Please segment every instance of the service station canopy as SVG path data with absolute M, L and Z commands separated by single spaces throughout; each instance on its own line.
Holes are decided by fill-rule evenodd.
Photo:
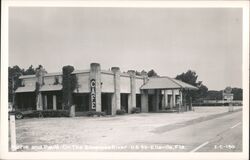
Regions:
M 141 89 L 157 89 L 168 90 L 177 89 L 194 90 L 198 90 L 198 88 L 189 84 L 186 83 L 179 80 L 173 79 L 174 78 L 164 77 L 153 77 L 149 79 L 147 83 L 142 86 Z

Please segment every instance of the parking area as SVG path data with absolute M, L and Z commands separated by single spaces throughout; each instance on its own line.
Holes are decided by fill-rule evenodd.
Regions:
M 145 113 L 133 114 L 110 117 L 86 117 L 64 118 L 33 118 L 18 120 L 16 122 L 17 145 L 20 147 L 19 151 L 48 151 L 46 150 L 59 151 L 64 150 L 71 151 L 76 149 L 71 147 L 72 145 L 77 146 L 119 146 L 130 144 L 140 141 L 140 142 L 144 141 L 148 137 L 155 136 L 157 130 L 164 126 L 165 127 L 169 125 L 177 124 L 188 121 L 198 119 L 202 117 L 207 117 L 212 115 L 216 115 L 228 112 L 228 107 L 194 107 L 194 111 L 178 113 Z M 234 110 L 242 109 L 242 107 L 234 107 Z M 65 148 L 56 148 L 59 146 Z

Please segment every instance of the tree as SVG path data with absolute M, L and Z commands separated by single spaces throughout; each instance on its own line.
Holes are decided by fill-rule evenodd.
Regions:
M 148 77 L 159 77 L 159 75 L 152 69 L 147 73 L 148 75 Z
M 234 96 L 233 100 L 243 100 L 243 90 L 240 88 L 232 88 L 232 92 L 231 92 Z
M 197 76 L 195 71 L 188 70 L 186 73 L 182 73 L 182 74 L 176 76 L 176 79 L 180 80 L 184 82 L 192 85 L 198 87 L 198 90 L 193 90 L 189 91 L 186 93 L 187 95 L 192 97 L 193 100 L 196 100 L 197 99 L 206 97 L 208 90 L 208 89 L 204 84 L 203 86 L 202 81 L 198 81 L 197 83 L 198 74 Z
M 63 88 L 63 109 L 68 109 L 72 106 L 73 102 L 73 100 L 72 95 L 73 91 L 77 85 L 75 74 L 74 76 L 70 74 L 74 71 L 74 67 L 69 65 L 62 67 L 63 73 L 63 78 L 62 82 Z
M 204 85 L 202 83 L 199 87 L 199 88 L 197 92 L 197 98 L 205 98 L 207 96 L 208 90 L 208 88 Z
M 198 76 L 195 71 L 188 70 L 186 73 L 182 73 L 182 74 L 176 76 L 176 80 L 177 79 L 192 85 L 195 86 L 199 85 L 197 84 L 199 83 L 196 83 Z
M 14 92 L 21 84 L 20 80 L 19 79 L 20 76 L 23 75 L 24 71 L 24 69 L 22 69 L 18 66 L 16 65 L 12 67 L 8 67 L 8 92 L 9 90 L 8 95 L 9 102 L 13 102 L 14 100 L 13 95 L 14 97 Z
M 31 66 L 26 70 L 24 71 L 24 75 L 34 75 L 36 72 L 34 68 L 33 69 L 33 65 L 29 65 Z
M 35 68 L 35 73 L 37 73 L 37 71 L 41 69 L 42 67 L 44 71 L 46 74 L 47 72 L 43 67 L 42 65 L 37 65 L 39 66 Z
M 14 92 L 20 85 L 21 87 L 21 82 L 19 78 L 22 75 L 32 75 L 36 74 L 37 70 L 43 67 L 41 66 L 43 65 L 38 65 L 38 66 L 35 70 L 31 64 L 29 68 L 25 70 L 26 69 L 22 69 L 17 65 L 16 65 L 12 67 L 8 67 L 8 88 L 9 92 L 8 97 L 9 102 L 13 102 L 14 100 Z M 46 70 L 45 72 L 47 73 Z
M 221 90 L 222 91 L 209 90 L 207 93 L 207 97 L 206 95 L 205 99 L 212 100 L 222 100 L 222 95 L 223 91 Z

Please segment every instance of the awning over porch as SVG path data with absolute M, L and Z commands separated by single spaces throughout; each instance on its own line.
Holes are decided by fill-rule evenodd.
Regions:
M 182 89 L 197 90 L 198 88 L 189 84 L 186 83 L 179 80 L 173 79 L 174 78 L 164 77 L 156 77 L 154 78 L 150 78 L 147 83 L 142 86 L 141 89 L 167 89 L 165 90 L 170 89 Z
M 22 87 L 18 87 L 15 92 L 15 93 L 19 93 L 30 92 L 35 92 L 35 86 L 26 86 Z
M 41 91 L 57 91 L 62 90 L 62 85 L 58 84 L 56 85 L 43 85 L 40 90 Z

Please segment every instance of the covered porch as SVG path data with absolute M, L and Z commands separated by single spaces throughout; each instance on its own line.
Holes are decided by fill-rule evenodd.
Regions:
M 148 99 L 148 103 L 147 101 L 148 106 L 144 106 L 144 107 L 148 107 L 148 111 L 151 112 L 164 112 L 187 111 L 192 110 L 192 98 L 187 96 L 187 93 L 191 90 L 198 90 L 198 88 L 189 84 L 183 82 L 178 80 L 167 77 L 156 77 L 154 78 L 150 78 L 147 83 L 142 86 L 141 89 L 143 93 L 147 93 Z
M 22 110 L 20 111 L 31 110 L 36 110 L 36 99 L 35 86 L 29 85 L 31 86 L 25 86 L 17 88 L 14 95 L 14 101 L 13 105 L 14 105 L 16 110 Z

